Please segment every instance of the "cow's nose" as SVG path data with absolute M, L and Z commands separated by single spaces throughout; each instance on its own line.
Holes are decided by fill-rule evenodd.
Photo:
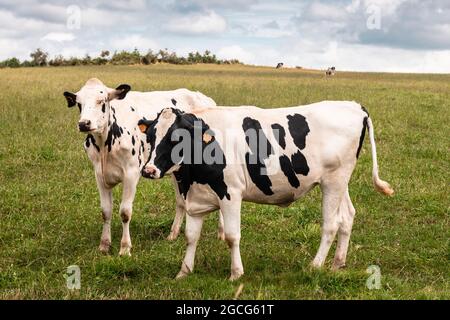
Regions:
M 153 178 L 156 172 L 156 168 L 153 166 L 147 166 L 142 169 L 142 175 L 147 178 Z
M 91 122 L 90 120 L 86 120 L 84 121 L 80 121 L 78 124 L 79 130 L 82 132 L 87 132 L 91 130 L 90 125 L 91 127 Z

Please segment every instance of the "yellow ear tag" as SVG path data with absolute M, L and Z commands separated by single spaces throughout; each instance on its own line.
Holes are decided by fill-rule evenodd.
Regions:
M 213 139 L 213 137 L 207 133 L 204 133 L 203 136 L 203 142 L 208 143 Z
M 140 123 L 139 128 L 142 133 L 146 133 L 147 129 L 147 126 L 145 124 L 141 124 Z

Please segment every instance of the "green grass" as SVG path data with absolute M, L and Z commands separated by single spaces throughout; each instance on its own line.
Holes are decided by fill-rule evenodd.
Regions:
M 241 283 L 245 285 L 240 299 L 450 299 L 450 268 L 449 169 L 450 75 L 426 75 L 339 73 L 335 78 L 326 78 L 319 72 L 235 66 L 168 66 L 131 67 L 117 66 L 0 70 L 0 298 L 39 299 L 49 298 L 126 299 L 230 299 Z M 377 194 L 371 186 L 371 160 L 367 140 L 351 182 L 350 190 L 357 212 L 346 269 L 337 273 L 310 270 L 308 266 L 318 248 L 320 237 L 320 191 L 316 189 L 287 209 L 246 203 L 243 207 L 241 251 L 246 275 L 236 283 L 228 282 L 230 258 L 226 245 L 216 239 L 217 214 L 211 214 L 205 224 L 197 255 L 195 273 L 182 281 L 172 280 L 180 268 L 185 246 L 183 235 L 175 242 L 166 241 L 175 210 L 173 189 L 169 180 L 140 182 L 135 202 L 131 229 L 133 248 L 131 259 L 118 257 L 121 227 L 118 211 L 120 190 L 115 191 L 112 254 L 106 257 L 97 251 L 102 223 L 93 170 L 82 148 L 83 136 L 77 132 L 78 110 L 67 108 L 62 91 L 77 91 L 87 79 L 96 76 L 111 87 L 128 82 L 136 91 L 164 90 L 186 87 L 209 95 L 220 105 L 256 105 L 264 107 L 276 107 L 305 104 L 328 99 L 359 101 L 369 110 L 374 121 L 382 178 L 390 182 L 397 194 L 390 199 Z M 69 292 L 64 276 L 67 266 L 79 264 L 82 274 L 82 286 L 80 292 Z M 371 265 L 381 266 L 382 289 L 367 290 L 365 269 Z M 334 252 L 333 246 L 327 265 Z

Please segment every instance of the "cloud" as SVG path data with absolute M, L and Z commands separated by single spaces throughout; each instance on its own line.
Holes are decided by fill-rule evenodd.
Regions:
M 42 37 L 41 40 L 46 41 L 65 42 L 69 41 L 69 42 L 74 40 L 75 39 L 75 35 L 73 33 L 59 32 L 51 32 Z
M 280 29 L 280 26 L 277 21 L 274 20 L 272 21 L 265 24 L 264 23 L 262 27 L 268 29 L 278 29 L 276 30 Z
M 232 46 L 228 46 L 220 48 L 217 54 L 219 58 L 226 59 L 237 59 L 242 62 L 249 63 L 253 62 L 255 57 L 255 56 L 252 52 L 247 51 L 238 45 L 230 45 Z
M 227 23 L 224 18 L 213 11 L 206 11 L 208 12 L 190 14 L 186 16 L 179 16 L 175 18 L 171 19 L 165 27 L 166 30 L 174 33 L 185 34 L 197 35 L 206 34 L 215 34 L 225 32 L 227 27 Z
M 121 37 L 122 36 L 118 36 L 111 40 L 109 44 L 111 46 L 111 50 L 129 50 L 127 51 L 134 50 L 136 47 L 140 52 L 145 52 L 150 49 L 155 50 L 160 48 L 157 42 L 147 37 L 137 34 L 132 34 L 134 35 L 129 35 Z

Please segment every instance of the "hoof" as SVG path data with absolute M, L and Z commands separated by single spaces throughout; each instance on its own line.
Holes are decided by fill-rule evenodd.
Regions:
M 218 239 L 222 241 L 225 241 L 225 233 L 223 231 L 219 231 L 218 234 Z
M 334 262 L 331 268 L 331 270 L 335 272 L 343 269 L 346 268 L 345 262 L 344 264 L 340 263 L 339 264 L 337 263 L 335 264 Z
M 102 240 L 100 243 L 98 250 L 102 253 L 104 254 L 108 254 L 110 249 L 111 244 L 110 241 Z
M 232 272 L 231 276 L 229 277 L 229 281 L 235 281 L 239 279 L 244 273 L 243 271 L 238 271 L 240 272 Z
M 322 269 L 323 265 L 323 264 L 313 261 L 312 263 L 311 261 L 310 268 L 313 270 L 318 270 Z
M 179 234 L 179 232 L 176 232 L 172 231 L 167 238 L 168 241 L 173 241 L 177 239 Z
M 177 277 L 176 275 L 175 280 L 180 280 L 187 277 L 188 274 L 182 270 L 177 274 Z
M 131 248 L 129 247 L 123 247 L 125 248 L 121 248 L 119 252 L 119 256 L 131 256 Z

